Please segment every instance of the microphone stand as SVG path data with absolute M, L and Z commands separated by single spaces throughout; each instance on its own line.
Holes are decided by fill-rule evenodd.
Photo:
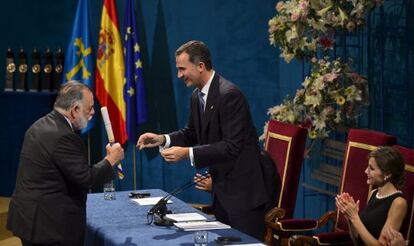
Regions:
M 148 217 L 153 217 L 154 219 L 154 224 L 160 226 L 172 226 L 175 221 L 167 218 L 165 216 L 166 214 L 170 214 L 171 212 L 172 211 L 168 210 L 166 205 L 168 201 L 171 197 L 181 193 L 182 192 L 191 187 L 195 184 L 210 177 L 209 175 L 206 175 L 201 178 L 200 177 L 198 182 L 190 181 L 179 187 L 174 190 L 166 195 L 161 199 L 148 211 L 147 216 Z M 151 224 L 152 221 L 147 224 Z

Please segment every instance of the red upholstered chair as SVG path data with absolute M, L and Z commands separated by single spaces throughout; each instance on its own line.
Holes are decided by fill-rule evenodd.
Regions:
M 414 186 L 414 149 L 410 149 L 399 145 L 394 145 L 400 152 L 404 158 L 405 164 L 406 178 L 404 186 L 402 190 L 404 198 L 407 200 L 408 205 L 408 211 L 401 231 L 405 239 L 411 243 L 408 245 L 414 245 Z
M 393 145 L 396 141 L 395 137 L 379 132 L 367 130 L 355 129 L 351 129 L 348 134 L 347 144 L 344 155 L 343 169 L 340 189 L 339 193 L 346 192 L 350 193 L 356 200 L 360 200 L 360 210 L 366 205 L 369 193 L 371 189 L 366 183 L 366 179 L 365 170 L 367 166 L 369 153 L 378 146 Z M 290 243 L 295 244 L 302 244 L 303 242 L 315 245 L 332 245 L 339 244 L 344 245 L 348 244 L 353 245 L 348 232 L 347 224 L 344 218 L 335 211 L 330 211 L 325 214 L 318 220 L 314 220 L 314 229 L 322 227 L 329 221 L 334 221 L 334 232 L 320 233 L 313 236 L 298 235 L 290 237 Z M 281 227 L 286 231 L 292 233 L 311 229 L 309 220 L 304 220 L 306 223 L 302 224 L 302 220 L 294 219 L 285 222 L 286 224 L 281 223 Z
M 283 218 L 292 218 L 295 206 L 298 185 L 304 156 L 305 146 L 307 135 L 307 130 L 301 127 L 273 120 L 271 120 L 268 126 L 268 130 L 266 136 L 265 149 L 274 161 L 280 176 L 281 183 L 279 192 L 276 192 L 275 207 L 270 210 L 266 215 L 266 231 L 265 242 L 270 243 L 273 241 L 277 241 L 277 237 L 282 235 L 273 233 L 279 228 L 277 222 Z

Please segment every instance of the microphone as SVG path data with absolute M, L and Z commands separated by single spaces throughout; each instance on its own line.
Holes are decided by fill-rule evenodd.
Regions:
M 154 215 L 155 217 L 154 224 L 160 226 L 172 226 L 175 221 L 164 217 L 167 213 L 171 213 L 171 211 L 167 210 L 166 204 L 171 197 L 179 194 L 196 184 L 210 177 L 206 171 L 205 176 L 199 178 L 198 182 L 190 181 L 179 187 L 174 190 L 166 195 L 161 199 L 149 210 L 147 214 L 147 218 L 148 224 L 151 224 L 153 220 Z
M 104 123 L 105 128 L 108 138 L 110 145 L 114 144 L 115 142 L 114 136 L 111 123 L 109 116 L 108 111 L 106 106 L 102 107 L 101 108 L 101 113 Z M 117 166 L 117 172 L 119 180 L 124 178 L 124 175 L 121 162 Z

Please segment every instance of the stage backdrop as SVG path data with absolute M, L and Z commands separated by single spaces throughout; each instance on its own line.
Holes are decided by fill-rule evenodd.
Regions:
M 144 70 L 144 82 L 146 87 L 149 121 L 140 127 L 138 134 L 147 131 L 166 133 L 183 127 L 186 123 L 189 109 L 189 100 L 192 89 L 186 88 L 182 82 L 176 78 L 176 73 L 174 52 L 183 43 L 189 40 L 198 39 L 204 41 L 211 49 L 214 67 L 216 71 L 239 86 L 247 97 L 258 134 L 262 134 L 264 122 L 269 118 L 266 114 L 268 108 L 280 103 L 287 94 L 293 95 L 303 80 L 304 69 L 301 63 L 294 61 L 289 65 L 279 58 L 278 50 L 268 43 L 267 22 L 275 13 L 276 0 L 141 0 L 135 2 L 135 10 L 139 32 Z M 33 1 L 29 0 L 4 1 L 0 10 L 0 22 L 2 33 L 0 41 L 0 59 L 5 59 L 7 47 L 13 48 L 15 55 L 20 48 L 30 51 L 35 47 L 43 53 L 47 47 L 54 51 L 58 48 L 67 49 L 77 4 L 75 0 L 56 1 L 52 0 Z M 14 186 L 17 163 L 24 131 L 33 122 L 51 106 L 49 101 L 50 95 L 39 95 L 46 98 L 41 106 L 34 104 L 30 96 L 22 95 L 1 102 L 9 110 L 1 110 L 0 135 L 2 141 L 0 151 L 1 160 L 0 195 L 10 195 Z M 168 164 L 162 161 L 157 150 L 136 151 L 136 166 L 137 188 L 159 188 L 169 191 L 190 180 L 196 171 L 187 161 L 175 164 Z M 102 124 L 99 119 L 94 129 L 90 132 L 91 154 L 92 163 L 98 161 L 102 156 L 107 139 L 104 133 Z M 95 57 L 103 0 L 90 1 L 91 28 L 93 51 Z M 126 147 L 126 159 L 123 163 L 126 179 L 117 183 L 119 189 L 126 190 L 134 188 L 133 180 L 132 151 L 135 151 L 134 145 L 130 144 Z M 178 197 L 189 202 L 209 202 L 209 195 L 191 188 Z M 317 196 L 313 201 L 307 200 L 307 205 L 302 202 L 303 190 L 299 190 L 296 216 L 303 216 L 304 206 L 311 211 L 313 206 L 317 212 L 321 206 Z M 119 22 L 122 26 L 124 14 L 125 2 L 118 0 L 116 3 Z M 0 63 L 0 89 L 4 87 L 5 61 Z M 18 122 L 18 115 L 26 114 L 25 123 Z M 26 107 L 14 107 L 23 100 Z

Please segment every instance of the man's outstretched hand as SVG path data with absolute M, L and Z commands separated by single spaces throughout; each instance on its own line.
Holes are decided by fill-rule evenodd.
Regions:
M 141 135 L 138 140 L 136 146 L 137 147 L 141 150 L 145 148 L 147 148 L 156 147 L 164 144 L 165 142 L 165 137 L 166 136 L 157 134 L 151 133 L 145 133 Z

